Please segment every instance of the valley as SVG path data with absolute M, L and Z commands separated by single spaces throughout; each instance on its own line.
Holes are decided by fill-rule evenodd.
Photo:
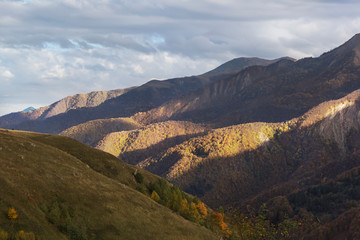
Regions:
M 121 233 L 123 239 L 193 239 L 280 239 L 317 239 L 358 239 L 360 234 L 360 33 L 342 45 L 317 57 L 296 60 L 288 57 L 271 60 L 255 58 L 237 58 L 201 75 L 165 80 L 153 80 L 141 86 L 105 92 L 97 92 L 67 97 L 49 106 L 27 112 L 14 113 L 0 117 L 0 137 L 1 191 L 0 208 L 3 213 L 13 206 L 22 217 L 12 223 L 4 215 L 0 220 L 0 235 L 2 229 L 14 235 L 22 229 L 43 237 L 56 236 L 60 239 L 74 239 L 71 234 L 77 234 L 85 239 L 113 239 Z M 250 233 L 251 226 L 259 228 Z

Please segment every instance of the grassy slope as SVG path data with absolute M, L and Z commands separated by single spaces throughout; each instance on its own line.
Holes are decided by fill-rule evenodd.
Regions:
M 58 135 L 71 137 L 79 141 L 92 146 L 96 146 L 96 144 L 108 134 L 112 132 L 131 130 L 141 127 L 141 125 L 129 118 L 112 118 L 110 119 L 101 119 L 89 121 L 85 123 L 80 124 L 67 129 L 62 132 Z
M 122 183 L 123 182 L 129 185 L 135 185 L 132 174 L 135 168 L 122 163 L 112 156 L 93 149 L 70 139 L 56 136 L 7 131 L 0 131 L 0 212 L 0 227 L 11 233 L 20 230 L 31 231 L 46 239 L 66 239 L 65 235 L 49 222 L 46 213 L 56 201 L 72 209 L 72 222 L 81 229 L 91 239 L 215 239 L 211 232 L 186 220 Z M 19 218 L 12 223 L 5 217 L 9 206 L 15 207 L 19 214 Z M 154 177 L 149 174 L 144 173 L 146 179 Z

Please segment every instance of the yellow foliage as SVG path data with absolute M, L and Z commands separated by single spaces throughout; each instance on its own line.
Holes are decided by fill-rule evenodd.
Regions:
M 151 199 L 152 199 L 157 202 L 160 201 L 160 197 L 156 191 L 153 191 L 151 195 Z
M 196 206 L 200 214 L 204 216 L 207 216 L 207 209 L 204 203 L 200 202 L 198 202 L 198 204 Z
M 14 208 L 10 208 L 8 212 L 8 219 L 13 220 L 18 218 L 18 215 L 15 209 Z

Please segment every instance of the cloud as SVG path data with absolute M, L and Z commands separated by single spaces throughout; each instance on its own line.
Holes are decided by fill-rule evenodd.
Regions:
M 201 0 L 197 1 L 183 0 L 174 1 L 164 0 L 149 1 L 145 0 L 33 0 L 19 1 L 0 0 L 0 80 L 6 88 L 0 88 L 0 94 L 9 96 L 0 100 L 0 104 L 18 104 L 25 102 L 31 105 L 46 105 L 68 95 L 84 92 L 122 88 L 141 84 L 153 78 L 162 79 L 203 73 L 232 58 L 244 56 L 271 58 L 286 56 L 298 58 L 309 56 L 316 56 L 341 44 L 359 31 L 360 19 L 358 12 L 360 2 L 351 0 L 343 1 L 317 0 L 259 0 L 255 1 L 235 0 Z M 0 110 L 0 115 L 6 114 Z

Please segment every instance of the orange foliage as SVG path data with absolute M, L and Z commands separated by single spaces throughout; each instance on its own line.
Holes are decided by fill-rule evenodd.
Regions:
M 204 217 L 207 216 L 208 212 L 207 214 L 207 209 L 204 203 L 200 202 L 198 202 L 196 206 L 200 214 L 204 216 Z
M 10 208 L 8 212 L 8 219 L 13 220 L 18 218 L 18 215 L 15 209 L 14 208 Z
M 229 230 L 228 225 L 224 222 L 223 215 L 224 214 L 219 213 L 214 211 L 211 216 L 211 219 L 214 225 L 218 226 L 222 232 L 223 232 L 227 235 L 231 235 L 231 231 Z

